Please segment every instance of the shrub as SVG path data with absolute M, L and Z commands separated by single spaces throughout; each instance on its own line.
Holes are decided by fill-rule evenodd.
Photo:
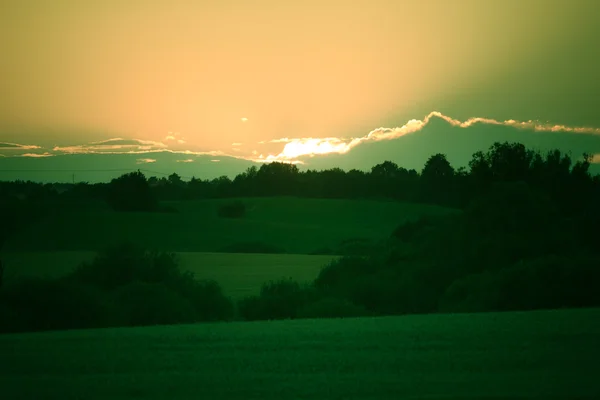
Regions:
M 357 276 L 360 276 L 374 272 L 373 266 L 368 258 L 357 256 L 345 256 L 333 260 L 328 264 L 322 268 L 315 280 L 315 287 L 320 290 L 328 292 L 330 291 L 337 292 L 341 287 L 350 282 L 355 280 Z
M 314 250 L 309 253 L 311 255 L 335 255 L 335 251 L 328 247 L 321 247 Z
M 173 253 L 149 251 L 131 242 L 112 247 L 101 253 L 90 263 L 84 263 L 67 278 L 71 281 L 91 285 L 108 292 L 136 283 L 137 290 L 142 290 L 140 284 L 159 284 L 180 296 L 190 303 L 195 313 L 194 320 L 199 321 L 227 320 L 233 316 L 233 303 L 223 294 L 219 285 L 213 281 L 197 281 L 191 272 L 184 272 L 179 269 L 177 258 Z
M 230 299 L 223 294 L 222 289 L 216 281 L 208 280 L 195 280 L 191 273 L 184 273 L 173 287 L 179 293 L 189 301 L 195 311 L 197 321 L 214 321 L 229 320 L 233 318 L 234 314 L 234 305 Z
M 355 238 L 343 240 L 340 244 L 337 249 L 336 254 L 348 256 L 366 256 L 377 253 L 382 250 L 382 246 L 379 244 L 374 242 L 370 239 L 366 238 Z
M 160 252 L 152 252 L 134 243 L 125 243 L 110 247 L 96 256 L 93 261 L 82 263 L 74 272 L 69 275 L 69 279 L 86 284 L 93 285 L 105 290 L 113 290 L 121 286 L 137 281 L 149 283 L 171 283 L 176 281 L 181 274 L 175 254 Z
M 285 254 L 286 250 L 280 247 L 261 242 L 255 241 L 257 242 L 243 242 L 237 243 L 223 247 L 220 251 L 227 253 L 249 253 L 260 254 Z
M 243 218 L 246 213 L 246 205 L 239 201 L 221 205 L 218 209 L 217 213 L 219 217 L 224 218 Z
M 159 325 L 195 322 L 197 318 L 196 313 L 190 301 L 173 290 L 162 284 L 155 283 L 133 282 L 117 289 L 113 294 L 114 303 L 119 305 L 118 320 L 122 325 L 131 326 Z
M 597 259 L 584 257 L 561 257 L 550 255 L 519 262 L 510 267 L 466 276 L 455 281 L 447 289 L 440 302 L 440 311 L 500 311 L 546 309 L 569 307 L 591 307 L 600 305 L 600 296 L 597 289 L 600 284 L 600 264 Z
M 402 223 L 395 229 L 391 235 L 391 237 L 399 239 L 403 241 L 411 241 L 415 239 L 417 235 L 425 229 L 433 225 L 434 223 L 431 217 L 425 216 L 420 216 L 417 220 L 413 221 L 410 220 Z
M 262 285 L 260 294 L 257 296 L 250 296 L 243 299 L 238 303 L 238 311 L 241 317 L 246 320 L 273 319 L 293 319 L 298 317 L 298 311 L 311 301 L 314 297 L 314 293 L 309 287 L 305 287 L 291 280 L 279 280 L 281 281 L 270 282 Z
M 334 318 L 357 317 L 370 315 L 364 307 L 356 305 L 350 301 L 346 299 L 327 297 L 305 305 L 298 313 L 298 318 Z
M 104 295 L 92 287 L 62 280 L 55 280 L 36 278 L 28 278 L 19 281 L 3 290 L 1 301 L 4 305 L 3 313 L 11 320 L 10 326 L 3 324 L 2 328 L 5 332 L 12 331 L 36 331 L 102 327 L 110 325 L 112 321 L 112 308 Z

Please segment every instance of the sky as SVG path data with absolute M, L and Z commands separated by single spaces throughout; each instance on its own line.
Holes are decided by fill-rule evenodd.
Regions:
M 137 1 L 3 0 L 0 4 L 0 153 L 5 158 L 51 156 L 103 153 L 108 166 L 112 153 L 136 153 L 138 161 L 166 151 L 184 155 L 227 156 L 253 161 L 311 162 L 304 155 L 344 154 L 350 166 L 356 150 L 370 141 L 401 141 L 405 135 L 418 135 L 433 116 L 473 132 L 473 123 L 503 126 L 541 134 L 554 131 L 564 132 L 556 146 L 567 148 L 574 134 L 600 138 L 600 77 L 598 73 L 600 29 L 596 0 L 537 0 L 295 1 Z M 429 142 L 431 152 L 456 152 L 461 143 L 445 139 L 443 147 L 436 141 Z

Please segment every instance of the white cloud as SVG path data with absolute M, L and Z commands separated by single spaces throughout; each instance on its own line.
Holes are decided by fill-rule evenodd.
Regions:
M 41 158 L 54 156 L 53 155 L 53 154 L 46 152 L 40 154 L 38 153 L 29 153 L 21 154 L 21 158 L 22 157 Z
M 131 153 L 159 151 L 168 147 L 163 142 L 135 139 L 130 139 L 114 138 L 112 139 L 81 145 L 65 146 L 55 146 L 52 151 L 73 154 L 102 153 Z
M 180 144 L 184 144 L 186 143 L 185 138 L 181 136 L 178 132 L 172 133 L 174 132 L 169 132 L 169 134 L 165 137 L 165 141 L 169 142 L 170 141 L 176 142 L 176 143 Z
M 512 120 L 501 121 L 493 119 L 479 117 L 471 118 L 465 121 L 460 121 L 447 116 L 434 110 L 422 120 L 414 119 L 410 120 L 404 125 L 392 128 L 381 127 L 373 130 L 363 137 L 355 138 L 283 138 L 259 142 L 259 144 L 270 143 L 287 143 L 279 154 L 271 154 L 266 157 L 260 157 L 254 161 L 285 161 L 294 160 L 299 157 L 327 154 L 345 154 L 355 147 L 362 143 L 372 141 L 392 140 L 421 130 L 435 117 L 441 118 L 453 126 L 466 128 L 478 123 L 507 126 L 539 132 L 568 132 L 588 134 L 600 134 L 600 128 L 586 127 L 569 127 L 564 125 L 546 124 L 534 121 L 520 121 Z
M 0 150 L 25 150 L 38 149 L 42 148 L 40 146 L 32 145 L 27 145 L 12 143 L 4 142 L 0 142 Z
M 154 163 L 158 160 L 154 159 L 148 158 L 139 158 L 141 159 L 137 159 L 137 164 Z

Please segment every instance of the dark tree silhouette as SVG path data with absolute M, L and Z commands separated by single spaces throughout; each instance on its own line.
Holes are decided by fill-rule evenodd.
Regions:
M 453 189 L 453 180 L 455 171 L 446 158 L 444 154 L 439 153 L 430 157 L 426 163 L 421 174 L 421 195 L 423 201 L 439 204 L 451 204 L 454 196 Z
M 274 162 L 272 163 L 263 164 L 258 171 L 256 177 L 260 194 L 265 195 L 291 195 L 297 192 L 299 171 L 296 165 L 287 163 Z
M 139 171 L 123 175 L 119 178 L 113 179 L 109 185 L 107 197 L 107 202 L 114 210 L 126 212 L 137 211 L 149 212 L 150 211 L 156 211 L 158 207 L 157 200 L 152 192 L 144 174 Z

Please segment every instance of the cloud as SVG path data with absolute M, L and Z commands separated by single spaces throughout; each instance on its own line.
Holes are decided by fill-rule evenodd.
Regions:
M 65 147 L 55 146 L 52 150 L 56 152 L 72 154 L 108 153 L 106 154 L 121 153 L 127 153 L 134 154 L 138 152 L 147 152 L 158 151 L 166 149 L 168 146 L 161 142 L 136 139 L 115 138 L 97 142 L 93 142 L 83 145 L 63 146 Z
M 38 149 L 42 148 L 40 146 L 32 145 L 28 145 L 18 144 L 14 143 L 0 142 L 0 150 L 25 150 Z
M 38 153 L 28 153 L 22 154 L 19 156 L 23 157 L 40 158 L 46 157 L 50 157 L 54 155 L 48 152 L 45 152 L 40 154 Z
M 170 132 L 163 141 L 117 138 L 77 145 L 56 146 L 50 150 L 39 146 L 0 142 L 0 156 L 48 157 L 52 155 L 73 154 L 130 154 L 141 155 L 137 162 L 144 163 L 157 162 L 150 155 L 163 152 L 183 155 L 175 162 L 188 163 L 194 162 L 194 156 L 228 157 L 261 163 L 278 161 L 303 165 L 303 157 L 311 157 L 330 154 L 345 154 L 364 143 L 392 140 L 420 131 L 436 118 L 443 120 L 452 126 L 466 128 L 479 124 L 497 125 L 538 132 L 567 132 L 575 134 L 587 134 L 600 135 L 600 128 L 586 127 L 575 127 L 531 121 L 517 121 L 512 119 L 501 121 L 489 118 L 477 117 L 461 121 L 433 111 L 422 119 L 411 119 L 401 126 L 376 128 L 361 137 L 293 138 L 285 137 L 267 141 L 258 142 L 264 148 L 244 149 L 242 142 L 231 143 L 232 147 L 227 153 L 219 150 L 209 151 L 195 151 L 190 145 L 180 146 L 186 141 L 176 132 Z M 595 163 L 600 163 L 600 155 L 596 154 L 593 159 Z M 214 157 L 213 162 L 221 161 Z
M 137 159 L 137 164 L 154 163 L 158 160 L 154 159 L 148 158 L 139 158 L 141 159 Z
M 177 142 L 175 143 L 181 144 L 185 144 L 186 142 L 182 136 L 177 132 L 173 133 L 174 132 L 169 132 L 169 134 L 165 137 L 165 141 L 169 142 L 170 141 Z
M 592 161 L 592 163 L 596 163 L 600 164 L 600 153 L 592 155 L 591 163 Z
M 211 159 L 211 162 L 219 162 L 222 160 L 216 159 Z
M 501 121 L 489 118 L 475 117 L 462 122 L 436 111 L 432 111 L 422 120 L 414 119 L 410 120 L 404 125 L 392 128 L 381 127 L 373 130 L 363 137 L 355 138 L 283 138 L 259 142 L 259 144 L 272 143 L 286 143 L 280 153 L 257 158 L 253 160 L 258 162 L 271 161 L 290 161 L 302 156 L 309 156 L 329 154 L 344 154 L 362 143 L 396 139 L 406 135 L 420 131 L 435 117 L 442 119 L 454 127 L 467 128 L 475 124 L 481 123 L 495 125 L 500 125 L 539 132 L 568 132 L 584 134 L 600 134 L 600 128 L 588 127 L 572 127 L 561 125 L 543 123 L 536 121 L 520 121 L 512 120 Z

